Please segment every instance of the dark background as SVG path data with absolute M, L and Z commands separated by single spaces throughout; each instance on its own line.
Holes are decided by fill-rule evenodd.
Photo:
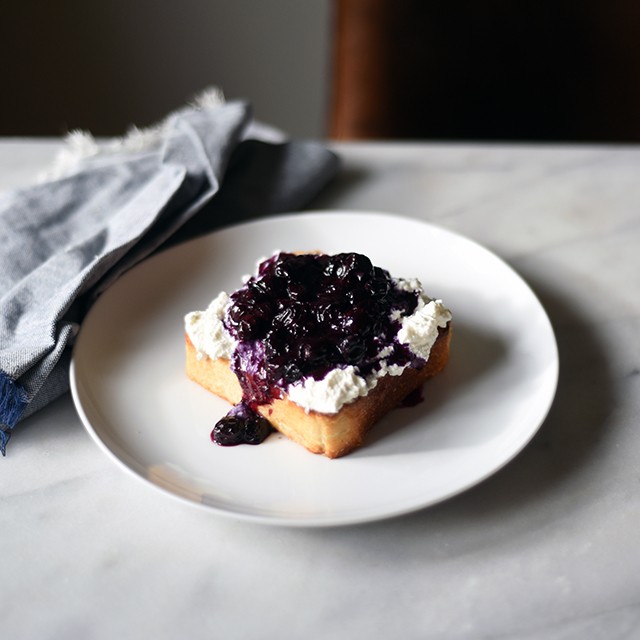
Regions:
M 404 138 L 450 140 L 640 142 L 640 2 L 632 0 L 482 0 L 328 0 L 251 2 L 247 0 L 185 0 L 179 3 L 145 0 L 104 2 L 8 0 L 0 8 L 0 135 L 60 135 L 73 128 L 84 128 L 100 135 L 122 134 L 130 124 L 149 125 L 209 84 L 221 84 L 229 97 L 246 97 L 256 105 L 257 116 L 298 136 L 343 138 Z

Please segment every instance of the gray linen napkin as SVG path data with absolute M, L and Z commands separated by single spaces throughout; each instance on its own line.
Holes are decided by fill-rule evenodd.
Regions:
M 163 246 L 254 216 L 303 208 L 336 173 L 338 158 L 317 142 L 307 141 L 274 142 L 272 136 L 256 135 L 261 129 L 252 122 L 249 106 L 242 102 L 187 108 L 170 115 L 152 135 L 150 145 L 141 133 L 141 149 L 124 148 L 97 154 L 76 162 L 70 174 L 40 184 L 0 194 L 0 449 L 3 455 L 15 424 L 69 390 L 68 369 L 72 341 L 91 302 L 124 271 Z

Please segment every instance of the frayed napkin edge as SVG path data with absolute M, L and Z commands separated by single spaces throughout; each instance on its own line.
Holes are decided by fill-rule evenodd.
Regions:
M 186 106 L 169 114 L 156 124 L 141 128 L 133 124 L 123 136 L 99 142 L 88 130 L 72 130 L 63 139 L 63 145 L 50 166 L 36 177 L 36 183 L 43 183 L 63 178 L 72 175 L 81 168 L 83 161 L 95 158 L 124 154 L 144 153 L 159 147 L 163 142 L 173 119 L 187 110 L 194 109 L 198 111 L 218 108 L 225 105 L 227 101 L 221 88 L 214 86 L 205 89 L 189 101 Z M 265 141 L 277 143 L 285 141 L 288 137 L 276 127 L 253 121 L 249 125 L 243 138 L 257 138 Z
M 63 140 L 63 146 L 54 159 L 53 164 L 37 177 L 37 182 L 42 183 L 62 178 L 74 173 L 83 161 L 92 158 L 124 153 L 141 153 L 156 148 L 161 144 L 172 119 L 184 109 L 190 109 L 202 110 L 220 107 L 226 103 L 222 90 L 217 87 L 210 87 L 199 94 L 183 109 L 171 113 L 156 124 L 142 128 L 132 125 L 128 130 L 125 135 L 111 139 L 106 142 L 98 142 L 90 132 L 83 130 L 73 130 L 66 135 Z

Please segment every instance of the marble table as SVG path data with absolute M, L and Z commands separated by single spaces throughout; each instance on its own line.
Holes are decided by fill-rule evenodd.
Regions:
M 116 468 L 85 432 L 67 395 L 20 425 L 0 466 L 0 525 L 3 559 L 0 581 L 2 608 L 1 637 L 8 639 L 200 638 L 436 638 L 601 639 L 640 638 L 640 147 L 361 143 L 334 145 L 344 161 L 343 175 L 313 203 L 313 208 L 390 211 L 430 221 L 473 238 L 498 254 L 529 282 L 548 312 L 556 333 L 560 356 L 560 377 L 556 399 L 542 428 L 520 455 L 492 477 L 454 499 L 403 517 L 357 526 L 313 529 L 264 526 L 219 516 L 167 498 Z M 52 159 L 57 141 L 4 140 L 0 144 L 0 189 L 25 183 Z

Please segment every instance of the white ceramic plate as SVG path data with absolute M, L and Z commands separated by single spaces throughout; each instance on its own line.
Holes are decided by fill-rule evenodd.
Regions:
M 432 225 L 386 214 L 343 212 L 313 212 L 271 218 L 223 230 L 162 253 L 128 272 L 100 297 L 85 320 L 75 347 L 71 369 L 72 394 L 83 423 L 102 449 L 126 469 L 167 493 L 216 512 L 260 522 L 302 526 L 338 525 L 370 521 L 409 512 L 442 501 L 482 481 L 512 459 L 527 444 L 545 418 L 556 390 L 559 359 L 552 327 L 540 303 L 522 279 L 494 254 L 468 239 Z M 257 260 L 279 250 L 319 250 L 327 252 L 359 251 L 396 276 L 420 278 L 430 296 L 442 298 L 454 314 L 454 330 L 450 363 L 445 372 L 425 385 L 424 402 L 414 407 L 395 410 L 373 429 L 364 448 L 336 461 L 314 455 L 275 433 L 259 446 L 218 447 L 208 437 L 214 424 L 229 406 L 187 379 L 184 373 L 183 314 L 204 307 L 221 290 L 231 291 L 241 285 L 241 275 L 252 272 Z

